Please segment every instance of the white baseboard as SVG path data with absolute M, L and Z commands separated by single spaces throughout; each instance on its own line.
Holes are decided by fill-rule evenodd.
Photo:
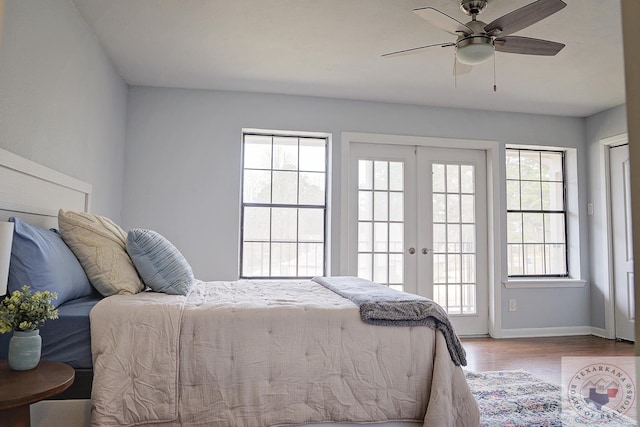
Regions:
M 607 330 L 605 329 L 595 327 L 591 327 L 591 335 L 592 335 L 603 338 L 610 339 L 615 339 L 615 336 L 611 336 Z
M 533 328 L 501 329 L 501 338 L 517 338 L 540 337 L 565 336 L 582 335 L 593 335 L 593 328 L 589 326 L 576 326 L 572 327 L 555 327 Z
M 46 400 L 30 405 L 31 427 L 86 427 L 90 425 L 91 409 L 91 399 L 81 400 Z

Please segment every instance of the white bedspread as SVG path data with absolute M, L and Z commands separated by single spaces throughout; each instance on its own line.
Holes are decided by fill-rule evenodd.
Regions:
M 395 327 L 366 325 L 360 320 L 357 306 L 315 282 L 240 281 L 199 283 L 188 297 L 147 292 L 131 296 L 111 296 L 98 303 L 91 312 L 92 348 L 94 363 L 92 402 L 92 425 L 221 426 L 257 426 L 292 425 L 316 422 L 379 422 L 397 420 L 424 420 L 424 426 L 479 426 L 478 408 L 470 392 L 461 369 L 452 364 L 443 335 L 426 327 Z

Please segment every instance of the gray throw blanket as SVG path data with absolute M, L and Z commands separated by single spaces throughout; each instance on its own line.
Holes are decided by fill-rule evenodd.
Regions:
M 447 314 L 442 307 L 435 302 L 427 298 L 398 291 L 387 286 L 356 277 L 341 276 L 333 277 L 314 277 L 312 280 L 324 286 L 330 290 L 352 301 L 359 307 L 361 319 L 368 324 L 390 326 L 425 326 L 443 332 L 452 361 L 458 366 L 467 366 L 466 354 L 456 334 Z

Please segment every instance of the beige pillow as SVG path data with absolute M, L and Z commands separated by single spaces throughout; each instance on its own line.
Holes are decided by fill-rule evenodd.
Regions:
M 144 286 L 125 248 L 127 235 L 119 226 L 107 218 L 86 213 L 60 210 L 58 216 L 58 224 L 62 238 L 78 259 L 94 288 L 105 297 L 116 294 L 134 294 L 143 290 Z

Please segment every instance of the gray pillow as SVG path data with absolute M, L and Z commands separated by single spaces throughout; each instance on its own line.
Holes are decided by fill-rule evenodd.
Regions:
M 177 248 L 161 235 L 154 231 L 143 229 L 132 229 L 127 233 L 126 249 L 144 283 L 154 291 L 177 295 L 187 295 L 194 283 L 195 279 L 191 267 Z

